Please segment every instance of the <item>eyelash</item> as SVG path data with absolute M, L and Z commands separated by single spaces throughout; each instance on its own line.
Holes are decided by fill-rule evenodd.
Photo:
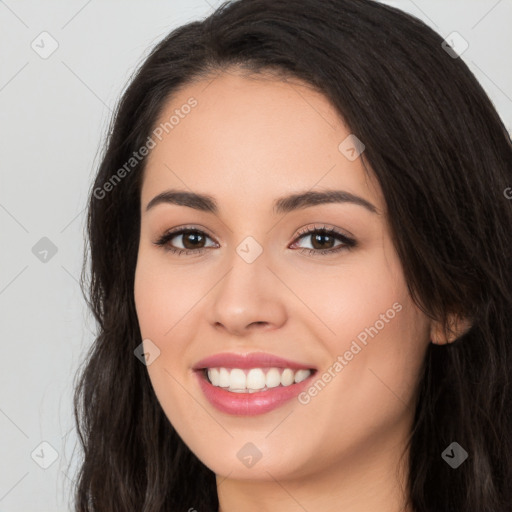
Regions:
M 332 249 L 315 249 L 303 248 L 298 251 L 304 253 L 315 256 L 320 255 L 334 254 L 344 250 L 350 250 L 358 245 L 354 239 L 350 238 L 333 228 L 328 228 L 325 226 L 319 227 L 315 226 L 313 229 L 307 228 L 298 233 L 294 242 L 306 237 L 309 235 L 318 233 L 336 238 L 343 243 L 337 247 Z M 161 247 L 165 250 L 178 255 L 185 255 L 194 254 L 198 255 L 208 249 L 204 247 L 196 249 L 182 249 L 173 247 L 167 242 L 178 236 L 185 234 L 199 234 L 204 235 L 210 238 L 208 234 L 203 231 L 190 227 L 182 227 L 164 233 L 154 244 Z

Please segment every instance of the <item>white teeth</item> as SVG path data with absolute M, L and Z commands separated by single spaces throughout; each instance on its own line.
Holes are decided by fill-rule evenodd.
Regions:
M 265 391 L 278 386 L 282 386 L 286 387 L 303 381 L 311 375 L 311 370 L 301 369 L 296 371 L 289 368 L 254 368 L 246 370 L 242 369 L 210 368 L 207 371 L 208 379 L 213 386 L 225 388 L 227 391 L 238 393 L 253 393 L 259 391 Z
M 230 382 L 229 389 L 230 391 L 241 392 L 245 391 L 247 379 L 244 371 L 240 369 L 232 369 L 230 375 Z
M 208 377 L 211 383 L 215 386 L 219 386 L 219 370 L 215 368 L 212 368 L 208 370 Z
M 213 384 L 220 387 L 229 387 L 230 383 L 230 372 L 225 368 L 220 368 L 219 371 L 219 380 L 218 384 L 212 383 Z
M 259 390 L 264 388 L 266 384 L 264 372 L 260 368 L 251 369 L 247 375 L 246 387 L 251 390 Z
M 308 370 L 306 370 L 300 369 L 302 370 L 298 370 L 295 374 L 295 380 L 294 378 L 295 383 L 297 383 L 301 382 L 307 378 L 312 373 Z
M 266 376 L 266 384 L 267 388 L 273 388 L 278 386 L 281 384 L 281 380 L 280 371 L 276 368 L 270 368 L 267 373 Z
M 288 386 L 294 383 L 294 373 L 292 369 L 286 368 L 281 375 L 281 385 L 284 386 Z

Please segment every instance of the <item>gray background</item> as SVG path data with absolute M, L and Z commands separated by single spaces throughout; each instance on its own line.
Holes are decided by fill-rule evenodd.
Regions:
M 74 374 L 93 338 L 95 325 L 85 306 L 78 285 L 82 261 L 86 198 L 112 111 L 130 76 L 154 45 L 175 27 L 207 15 L 221 2 L 212 0 L 130 1 L 45 1 L 0 1 L 0 149 L 0 224 L 2 243 L 0 254 L 0 302 L 3 357 L 0 362 L 0 512 L 15 512 L 71 510 L 70 486 L 78 458 L 71 404 Z M 470 44 L 462 56 L 485 88 L 510 131 L 512 127 L 511 0 L 492 1 L 400 0 L 386 2 L 418 16 L 444 37 L 457 30 Z M 56 52 L 44 59 L 30 45 L 42 52 L 51 50 L 51 38 L 39 35 L 46 30 L 58 44 Z M 49 248 L 48 238 L 58 252 L 41 252 Z

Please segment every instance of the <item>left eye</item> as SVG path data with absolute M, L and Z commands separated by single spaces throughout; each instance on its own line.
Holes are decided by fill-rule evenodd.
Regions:
M 347 249 L 355 245 L 355 241 L 352 239 L 332 229 L 328 230 L 324 229 L 314 229 L 316 230 L 308 231 L 300 236 L 299 236 L 298 240 L 306 239 L 310 238 L 313 249 L 303 248 L 310 253 L 315 252 L 320 252 L 321 254 L 337 252 L 343 249 Z M 334 246 L 337 240 L 340 244 Z
M 300 251 L 313 255 L 324 255 L 336 253 L 343 250 L 349 250 L 357 245 L 357 241 L 339 232 L 335 228 L 320 227 L 316 227 L 312 229 L 310 228 L 300 233 L 297 239 L 298 240 L 304 239 L 309 237 L 312 241 L 313 249 L 304 248 Z M 330 245 L 337 240 L 341 242 L 337 247 L 325 247 Z
M 356 241 L 352 239 L 332 228 L 321 227 L 307 230 L 299 234 L 292 246 L 296 245 L 297 241 L 310 237 L 312 240 L 313 249 L 307 248 L 303 248 L 299 251 L 309 254 L 330 254 L 349 249 L 356 246 Z M 207 248 L 203 245 L 206 239 L 211 238 L 207 234 L 200 230 L 188 228 L 182 228 L 174 231 L 166 233 L 154 243 L 158 246 L 162 247 L 166 250 L 179 255 L 184 254 L 201 253 Z M 182 238 L 181 247 L 176 247 L 169 242 L 175 238 Z M 330 245 L 337 240 L 341 242 L 338 246 L 332 247 L 325 247 Z

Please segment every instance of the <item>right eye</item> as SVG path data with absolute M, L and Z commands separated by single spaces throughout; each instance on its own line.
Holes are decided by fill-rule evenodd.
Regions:
M 207 248 L 200 245 L 204 242 L 206 238 L 211 238 L 201 230 L 189 228 L 177 228 L 179 229 L 172 230 L 165 233 L 155 242 L 155 245 L 163 247 L 167 251 L 180 255 L 184 254 L 188 255 L 193 253 L 198 254 L 202 253 Z M 182 238 L 181 247 L 176 247 L 170 243 L 172 240 L 180 237 Z

